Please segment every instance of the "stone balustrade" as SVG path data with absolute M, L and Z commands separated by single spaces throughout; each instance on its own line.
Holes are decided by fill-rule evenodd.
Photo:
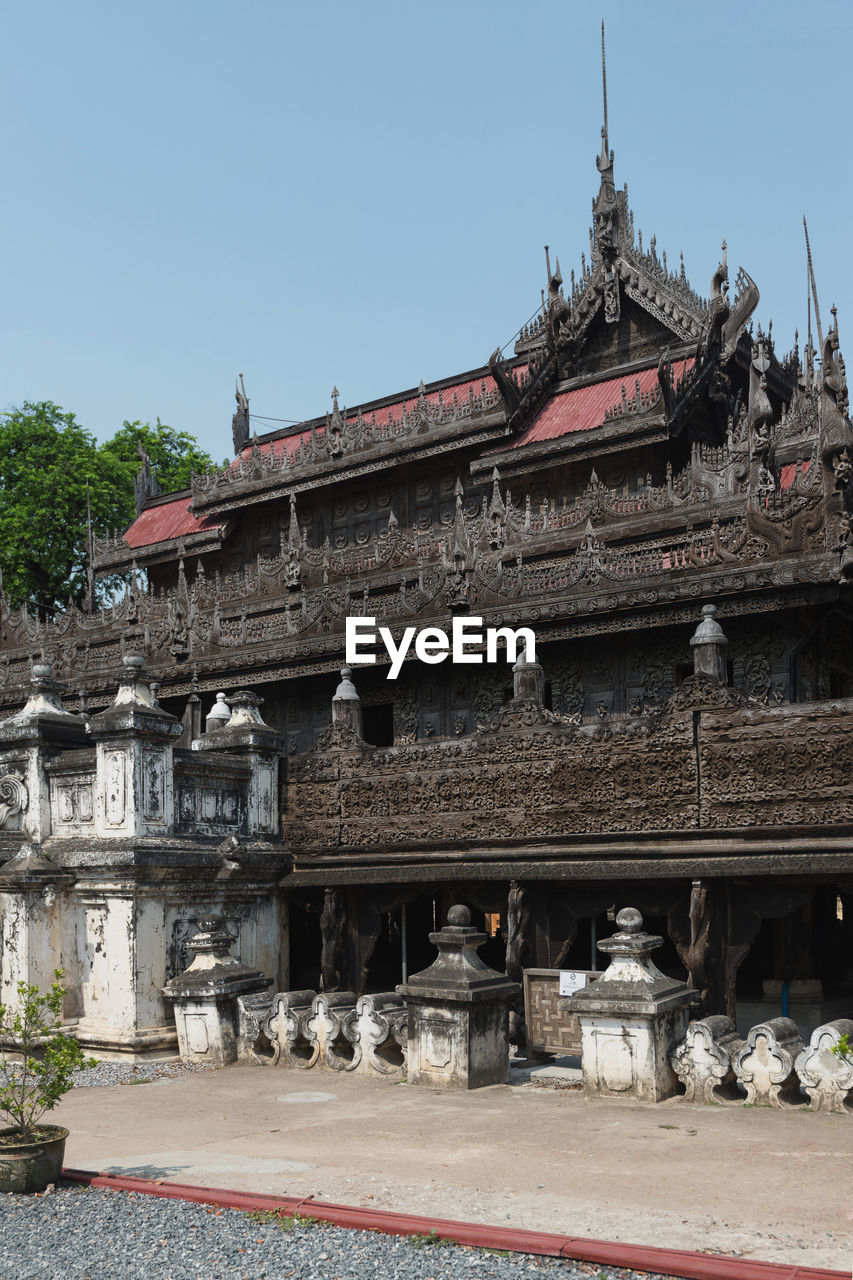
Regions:
M 795 1022 L 788 1018 L 775 1018 L 751 1028 L 745 1041 L 739 1037 L 730 1019 L 720 1016 L 690 1022 L 684 1039 L 674 1048 L 670 1062 L 684 1089 L 685 1101 L 710 1103 L 731 1102 L 778 1107 L 803 1106 L 808 1098 L 811 1109 L 850 1115 L 853 1111 L 853 1059 L 835 1051 L 844 1036 L 853 1037 L 853 1019 L 838 1019 L 814 1029 L 808 1046 L 804 1045 Z
M 316 993 L 312 988 L 268 995 L 269 979 L 228 954 L 234 939 L 217 915 L 200 920 L 201 932 L 188 943 L 194 958 L 188 969 L 166 985 L 164 994 L 174 1005 L 182 1058 L 224 1065 L 237 1061 L 304 1070 L 348 1072 L 464 1090 L 507 1081 L 509 1060 L 507 1020 L 514 984 L 485 966 L 476 954 L 485 937 L 471 926 L 467 907 L 454 906 L 443 929 L 429 936 L 439 950 L 436 962 L 396 991 L 357 996 L 353 991 Z M 693 991 L 658 971 L 649 957 L 662 940 L 643 931 L 640 913 L 628 907 L 617 914 L 618 933 L 598 945 L 612 960 L 596 986 L 571 998 L 581 1024 L 585 1094 L 659 1101 L 675 1094 L 677 1077 L 687 1103 L 735 1103 L 779 1107 L 805 1106 L 807 1093 L 811 1108 L 849 1115 L 853 1109 L 853 1060 L 836 1049 L 853 1034 L 853 1019 L 840 1019 L 817 1028 L 806 1047 L 793 1020 L 781 1016 L 756 1025 L 743 1040 L 730 1018 L 718 1015 L 687 1022 Z M 32 855 L 20 871 L 40 887 L 44 868 Z
M 734 1023 L 725 1015 L 715 1015 L 689 1023 L 684 1041 L 676 1046 L 671 1056 L 672 1067 L 685 1090 L 685 1101 L 711 1104 L 720 1102 L 741 1100 L 732 1061 L 733 1055 L 739 1053 L 744 1043 L 737 1033 Z
M 794 1068 L 795 1059 L 804 1046 L 796 1024 L 791 1018 L 779 1017 L 752 1027 L 742 1048 L 733 1058 L 733 1067 L 738 1081 L 746 1090 L 746 1104 L 777 1106 L 794 1105 L 802 1101 L 799 1091 L 799 1084 Z
M 399 1081 L 405 1073 L 407 1040 L 407 1007 L 402 997 L 392 992 L 356 996 L 354 992 L 316 993 L 312 989 L 275 994 L 267 1017 L 259 1029 L 270 1048 L 262 1059 L 257 1050 L 248 1054 L 255 1061 L 263 1060 L 272 1065 L 304 1069 L 314 1068 L 374 1075 Z
M 353 1046 L 354 1051 L 352 1064 L 349 1069 L 357 1073 L 376 1075 L 397 1080 L 404 1074 L 406 1062 L 408 1026 L 408 1012 L 404 1000 L 395 993 L 366 994 L 359 998 L 354 1009 L 342 1021 L 343 1033 Z
M 835 1052 L 843 1036 L 853 1042 L 853 1019 L 838 1019 L 818 1027 L 811 1035 L 809 1045 L 804 1047 L 797 1056 L 794 1066 L 802 1087 L 809 1098 L 811 1109 L 846 1114 L 853 1112 L 853 1057 Z

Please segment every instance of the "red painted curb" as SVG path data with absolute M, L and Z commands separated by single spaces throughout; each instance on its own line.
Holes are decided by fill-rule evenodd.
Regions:
M 302 1213 L 337 1226 L 402 1235 L 432 1233 L 461 1244 L 577 1260 L 678 1277 L 682 1280 L 850 1280 L 850 1272 L 695 1253 L 687 1251 L 593 1240 L 547 1233 L 411 1215 L 382 1210 L 338 1205 L 305 1197 L 285 1197 L 195 1186 L 129 1176 L 104 1174 L 67 1168 L 60 1174 L 63 1180 L 86 1185 L 147 1194 L 241 1210 L 284 1210 L 289 1214 Z

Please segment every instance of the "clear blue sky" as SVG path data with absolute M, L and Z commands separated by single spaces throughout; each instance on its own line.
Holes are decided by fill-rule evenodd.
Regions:
M 0 408 L 42 398 L 58 401 L 101 439 L 127 419 L 161 420 L 193 432 L 217 458 L 229 454 L 234 375 L 244 372 L 253 412 L 295 420 L 327 411 L 333 383 L 348 405 L 479 365 L 535 311 L 544 279 L 543 244 L 558 252 L 565 278 L 587 246 L 601 125 L 600 20 L 607 22 L 609 118 L 617 184 L 627 183 L 636 223 L 676 265 L 682 249 L 692 285 L 705 295 L 725 235 L 731 269 L 743 264 L 761 288 L 760 319 L 772 318 L 780 354 L 804 328 L 806 289 L 801 215 L 808 216 L 824 325 L 837 301 L 842 349 L 853 360 L 850 230 L 853 6 L 829 1 L 809 19 L 805 5 L 782 2 L 716 4 L 462 0 L 291 3 L 286 0 L 177 0 L 130 4 L 31 2 L 5 7 L 0 62 L 2 129 Z

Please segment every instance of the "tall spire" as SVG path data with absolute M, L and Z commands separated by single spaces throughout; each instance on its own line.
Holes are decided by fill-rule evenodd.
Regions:
M 804 214 L 803 219 L 805 238 L 807 253 L 807 263 L 812 295 L 814 300 L 815 316 L 818 331 L 819 349 L 822 356 L 824 346 L 822 329 L 817 292 L 816 287 L 809 239 L 806 219 Z
M 601 132 L 602 148 L 596 162 L 601 178 L 599 192 L 593 203 L 594 233 L 593 252 L 605 263 L 605 319 L 609 324 L 619 320 L 620 310 L 618 277 L 615 264 L 618 253 L 618 205 L 613 175 L 614 152 L 610 151 L 607 112 L 606 65 L 604 24 L 602 21 L 602 74 L 603 96 L 603 124 Z
M 597 167 L 602 176 L 602 191 L 607 183 L 609 189 L 608 194 L 613 193 L 613 154 L 609 148 L 609 140 L 607 110 L 607 96 L 604 22 L 602 20 L 602 74 L 603 96 L 603 125 L 601 131 L 602 147 L 601 154 L 597 159 Z
M 608 135 L 607 102 L 606 67 L 605 48 L 605 25 L 602 19 L 601 30 L 602 65 L 603 101 L 603 149 L 606 156 L 609 150 Z

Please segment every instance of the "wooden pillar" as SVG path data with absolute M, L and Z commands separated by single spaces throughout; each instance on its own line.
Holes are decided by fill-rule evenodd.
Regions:
M 507 975 L 512 981 L 522 984 L 523 968 L 531 966 L 531 915 L 529 903 L 529 891 L 513 879 L 510 883 L 507 905 L 507 938 L 505 967 Z M 527 1038 L 523 1004 L 516 1002 L 510 1006 L 509 1025 L 509 1040 L 522 1050 L 526 1050 Z
M 325 993 L 346 990 L 347 971 L 348 967 L 345 947 L 346 915 L 342 893 L 336 888 L 325 888 L 324 903 L 320 919 L 320 928 L 322 940 L 320 990 Z
M 748 953 L 760 926 L 761 918 L 755 906 L 757 890 L 755 886 L 734 887 L 729 879 L 696 879 L 691 882 L 685 893 L 669 913 L 668 930 L 688 973 L 688 985 L 701 994 L 702 1004 L 697 1016 L 724 1014 L 734 1020 L 736 1016 L 736 982 L 738 969 Z

